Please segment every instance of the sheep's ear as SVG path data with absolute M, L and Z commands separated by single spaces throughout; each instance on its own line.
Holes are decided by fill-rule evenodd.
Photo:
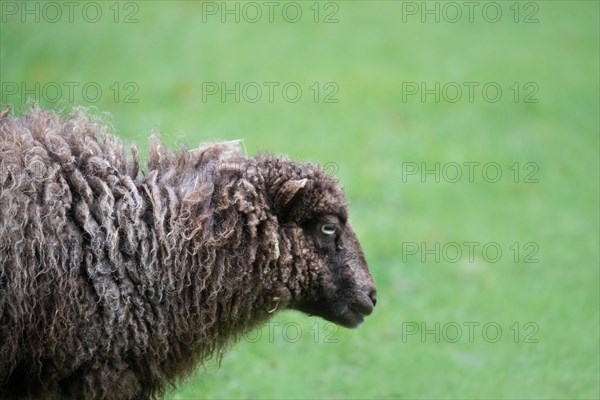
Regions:
M 294 199 L 299 193 L 306 185 L 309 179 L 305 178 L 303 179 L 295 180 L 288 180 L 277 193 L 275 199 L 275 203 L 278 209 L 283 210 L 288 210 L 292 204 Z

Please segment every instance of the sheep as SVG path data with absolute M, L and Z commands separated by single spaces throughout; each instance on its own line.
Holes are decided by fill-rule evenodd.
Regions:
M 264 322 L 278 310 L 295 309 L 350 328 L 360 325 L 376 304 L 376 288 L 359 243 L 348 222 L 347 201 L 339 184 L 315 164 L 295 163 L 285 157 L 263 154 L 248 158 L 233 142 L 212 143 L 193 150 L 170 151 L 157 139 L 151 140 L 146 171 L 141 173 L 136 149 L 133 145 L 129 154 L 101 120 L 78 108 L 66 117 L 33 105 L 20 118 L 7 110 L 0 113 L 0 398 L 140 399 L 161 397 L 195 366 L 221 354 L 241 335 Z

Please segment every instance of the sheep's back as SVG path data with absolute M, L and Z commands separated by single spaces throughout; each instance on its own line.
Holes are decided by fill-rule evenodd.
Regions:
M 63 377 L 83 366 L 99 351 L 120 353 L 120 348 L 141 352 L 148 342 L 146 320 L 151 320 L 150 304 L 143 304 L 134 286 L 145 279 L 137 268 L 141 251 L 151 258 L 152 233 L 142 217 L 148 207 L 134 181 L 137 173 L 137 162 L 128 163 L 120 143 L 106 132 L 104 127 L 80 113 L 74 113 L 62 122 L 56 114 L 34 108 L 21 119 L 8 117 L 5 113 L 0 116 L 0 339 L 0 385 L 13 374 L 53 377 Z M 115 329 L 119 324 L 132 327 L 135 336 Z M 128 226 L 128 230 L 120 230 L 119 225 Z M 128 343 L 133 336 L 137 343 Z
M 131 158 L 126 157 L 120 142 L 107 132 L 107 127 L 81 112 L 75 112 L 63 120 L 57 114 L 34 107 L 20 119 L 0 112 L 0 398 L 5 388 L 41 393 L 59 393 L 64 383 L 85 384 L 88 389 L 71 389 L 80 395 L 87 390 L 118 391 L 126 398 L 128 393 L 150 393 L 160 388 L 161 382 L 193 367 L 193 361 L 209 355 L 217 345 L 215 312 L 218 299 L 209 295 L 222 286 L 224 264 L 215 269 L 216 247 L 241 242 L 244 228 L 236 230 L 239 210 L 261 217 L 249 220 L 251 234 L 256 236 L 256 226 L 267 217 L 263 209 L 243 203 L 242 191 L 256 197 L 249 182 L 238 183 L 251 162 L 241 154 L 238 142 L 209 144 L 192 151 L 170 152 L 157 142 L 151 144 L 146 175 L 139 174 L 135 149 Z M 202 290 L 194 290 L 191 285 L 194 278 Z M 82 397 L 102 397 L 102 393 L 89 394 Z

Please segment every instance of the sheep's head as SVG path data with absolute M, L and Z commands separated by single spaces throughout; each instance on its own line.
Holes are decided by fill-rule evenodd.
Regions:
M 282 167 L 286 172 L 281 174 L 274 185 L 273 204 L 280 223 L 284 229 L 302 249 L 299 257 L 298 252 L 293 262 L 295 271 L 306 271 L 299 286 L 295 288 L 290 307 L 309 314 L 320 316 L 330 321 L 346 327 L 355 327 L 361 324 L 366 316 L 372 312 L 376 302 L 376 288 L 360 245 L 348 221 L 347 204 L 342 188 L 338 183 L 318 167 L 306 164 L 294 164 L 290 162 Z

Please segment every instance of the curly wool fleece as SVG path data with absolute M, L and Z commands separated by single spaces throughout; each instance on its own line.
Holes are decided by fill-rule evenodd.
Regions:
M 295 308 L 350 327 L 357 326 L 373 309 L 376 291 L 356 237 L 347 223 L 347 204 L 340 186 L 315 165 L 294 163 L 287 158 L 264 155 L 245 157 L 233 143 L 214 143 L 194 150 L 172 153 L 155 140 L 151 147 L 146 173 L 140 173 L 135 147 L 128 158 L 120 141 L 108 133 L 108 128 L 79 109 L 63 119 L 55 113 L 32 107 L 25 115 L 16 118 L 5 111 L 0 114 L 0 391 L 2 397 L 125 399 L 163 396 L 165 385 L 193 370 L 194 366 L 220 352 L 238 336 L 270 317 L 273 309 Z

